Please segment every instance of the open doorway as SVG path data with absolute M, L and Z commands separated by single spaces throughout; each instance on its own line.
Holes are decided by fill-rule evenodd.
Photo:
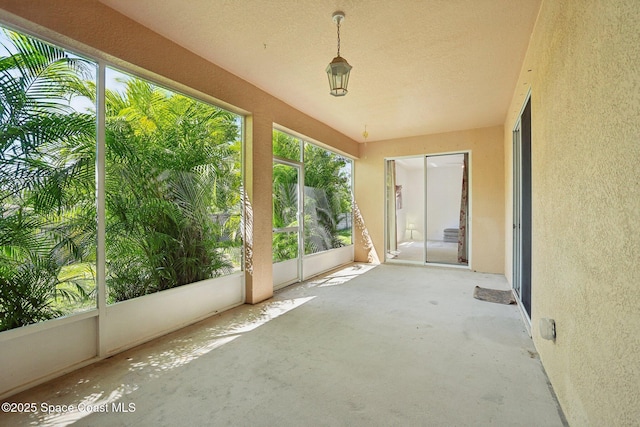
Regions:
M 273 222 L 272 255 L 274 266 L 274 290 L 301 280 L 302 234 L 302 224 L 300 220 L 302 211 L 302 165 L 298 162 L 274 158 L 273 165 L 272 205 L 273 209 L 272 222 Z
M 422 264 L 427 263 L 468 266 L 468 243 L 469 239 L 468 224 L 469 190 L 468 179 L 469 153 L 454 153 L 394 159 L 387 160 L 386 247 L 386 260 L 397 261 Z

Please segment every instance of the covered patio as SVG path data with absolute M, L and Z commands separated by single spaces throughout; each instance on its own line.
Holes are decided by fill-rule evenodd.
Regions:
M 328 426 L 415 425 L 447 426 L 460 425 L 561 426 L 565 422 L 532 342 L 525 330 L 517 306 L 478 301 L 472 297 L 475 286 L 506 290 L 510 287 L 502 275 L 476 273 L 463 270 L 392 265 L 353 264 L 324 276 L 283 289 L 268 300 L 253 306 L 243 305 L 12 397 L 12 402 L 38 402 L 37 413 L 4 414 L 3 422 L 12 426 L 119 425 L 216 425 L 255 426 L 324 425 Z M 42 402 L 52 412 L 43 414 Z

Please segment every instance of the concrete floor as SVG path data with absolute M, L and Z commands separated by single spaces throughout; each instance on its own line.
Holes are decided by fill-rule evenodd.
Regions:
M 458 264 L 458 244 L 456 243 L 428 240 L 427 243 L 427 260 L 431 263 Z M 399 243 L 397 249 L 394 253 L 394 259 L 404 261 L 415 261 L 424 263 L 425 256 L 424 251 L 424 241 L 405 241 Z
M 322 278 L 278 291 L 274 298 L 258 305 L 238 307 L 167 336 L 115 356 L 8 399 L 12 402 L 35 402 L 39 412 L 21 415 L 0 413 L 0 425 L 83 426 L 410 426 L 562 426 L 564 422 L 530 338 L 526 333 L 517 307 L 478 301 L 472 297 L 474 286 L 508 289 L 504 276 L 432 267 L 354 265 Z

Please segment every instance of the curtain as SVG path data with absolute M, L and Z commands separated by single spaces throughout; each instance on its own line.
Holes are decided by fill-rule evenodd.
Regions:
M 468 264 L 467 245 L 467 227 L 468 219 L 467 221 L 468 199 L 468 154 L 464 153 L 464 157 L 463 166 L 461 198 L 459 222 L 458 245 L 458 263 L 464 264 Z

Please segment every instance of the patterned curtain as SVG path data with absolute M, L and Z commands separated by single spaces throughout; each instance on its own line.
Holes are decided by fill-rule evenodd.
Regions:
M 458 263 L 464 264 L 468 264 L 467 245 L 467 221 L 468 199 L 468 154 L 464 153 L 462 181 L 461 201 L 460 208 L 458 243 Z

